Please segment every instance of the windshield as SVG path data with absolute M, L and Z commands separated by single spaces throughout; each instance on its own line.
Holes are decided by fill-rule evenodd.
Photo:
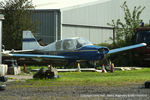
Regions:
M 86 45 L 92 45 L 92 43 L 87 40 L 83 38 L 78 38 L 77 41 L 77 48 L 79 48 Z
M 137 43 L 145 43 L 150 44 L 150 31 L 141 31 L 137 33 L 136 40 Z

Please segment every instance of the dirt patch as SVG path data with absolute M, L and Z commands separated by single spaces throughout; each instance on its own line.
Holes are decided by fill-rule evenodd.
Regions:
M 150 91 L 149 89 L 145 89 L 143 85 L 139 84 L 134 84 L 126 86 L 116 86 L 112 87 L 106 86 L 108 87 L 100 86 L 91 85 L 85 86 L 76 86 L 78 85 L 70 86 L 53 86 L 35 87 L 26 87 L 24 86 L 29 84 L 24 82 L 19 83 L 15 82 L 8 82 L 7 85 L 7 89 L 4 91 L 0 91 L 0 96 L 1 100 L 143 100 L 149 100 L 150 98 Z
M 5 84 L 7 85 L 6 90 L 2 91 L 0 91 L 0 100 L 150 100 L 150 89 L 145 89 L 143 84 L 132 84 L 124 86 L 111 86 L 113 87 L 107 86 L 97 85 L 92 85 L 92 84 L 84 86 L 72 85 L 62 86 L 60 82 L 60 87 L 59 85 L 55 86 L 45 86 L 41 87 L 35 86 L 37 87 L 32 87 L 32 85 L 26 82 L 19 82 L 16 80 L 23 81 L 27 79 L 32 79 L 32 76 L 30 75 L 6 75 L 9 77 L 9 81 Z
M 5 75 L 9 78 L 8 82 L 15 81 L 16 80 L 23 81 L 29 79 L 33 79 L 33 76 L 31 75 Z

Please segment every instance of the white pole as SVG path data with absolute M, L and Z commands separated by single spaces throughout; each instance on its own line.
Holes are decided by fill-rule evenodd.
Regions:
M 0 64 L 2 64 L 2 53 L 1 55 L 2 49 L 2 20 L 4 19 L 4 15 L 2 14 L 0 14 Z
M 2 47 L 2 20 L 0 18 L 0 64 L 2 64 L 2 53 L 1 55 Z

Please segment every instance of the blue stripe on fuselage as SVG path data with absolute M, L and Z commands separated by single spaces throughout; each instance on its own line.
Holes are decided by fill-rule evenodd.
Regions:
M 62 52 L 58 53 L 58 55 L 67 56 L 73 56 L 79 59 L 80 60 L 98 60 L 103 59 L 104 55 L 108 53 L 109 51 L 110 50 L 106 47 L 102 47 L 93 45 L 87 45 L 89 46 L 85 46 L 77 50 Z M 100 49 L 105 49 L 104 53 L 101 53 L 97 51 Z
M 69 51 L 70 52 L 64 52 L 58 53 L 58 55 L 63 56 L 71 56 L 75 58 L 77 59 L 75 60 L 99 60 L 103 58 L 104 54 L 97 53 L 99 52 L 95 50 L 96 51 L 90 51 L 92 50 L 88 51 L 89 50 L 85 51 L 80 50 L 78 51 L 71 51 L 73 52 Z
M 102 49 L 103 48 L 108 50 L 108 51 L 110 50 L 106 47 L 102 46 L 90 45 L 86 45 L 88 46 L 83 46 L 83 47 L 79 49 L 81 50 L 95 50 Z
M 21 41 L 26 42 L 35 42 L 36 41 L 35 38 L 23 38 L 23 40 Z
M 61 56 L 73 58 L 75 60 L 99 60 L 103 59 L 104 55 L 108 53 L 109 51 L 110 50 L 106 47 L 103 47 L 91 45 L 87 46 L 84 46 L 79 49 L 72 50 L 68 50 L 54 51 L 49 51 L 43 52 L 43 51 L 39 53 L 42 53 L 46 55 L 52 55 Z M 106 51 L 102 52 L 99 52 L 99 49 L 103 49 Z M 38 51 L 37 52 L 38 54 Z

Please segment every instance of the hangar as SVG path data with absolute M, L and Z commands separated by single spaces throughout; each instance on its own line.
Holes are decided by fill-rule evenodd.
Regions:
M 139 6 L 146 7 L 141 16 L 141 17 L 145 23 L 149 23 L 150 17 L 150 13 L 148 13 L 150 9 L 150 5 L 147 0 L 49 0 L 51 1 L 45 0 L 32 0 L 32 1 L 35 6 L 35 11 L 33 17 L 33 21 L 38 20 L 39 22 L 38 33 L 36 34 L 36 38 L 38 39 L 42 39 L 42 42 L 46 43 L 50 43 L 57 40 L 72 37 L 84 37 L 89 40 L 93 43 L 95 44 L 107 42 L 107 43 L 111 43 L 110 37 L 114 37 L 115 36 L 115 32 L 113 28 L 113 27 L 108 26 L 107 23 L 111 23 L 112 20 L 121 19 L 123 19 L 124 14 L 122 9 L 119 7 L 125 2 L 123 1 L 127 1 L 127 3 L 128 7 L 132 10 L 135 6 Z

